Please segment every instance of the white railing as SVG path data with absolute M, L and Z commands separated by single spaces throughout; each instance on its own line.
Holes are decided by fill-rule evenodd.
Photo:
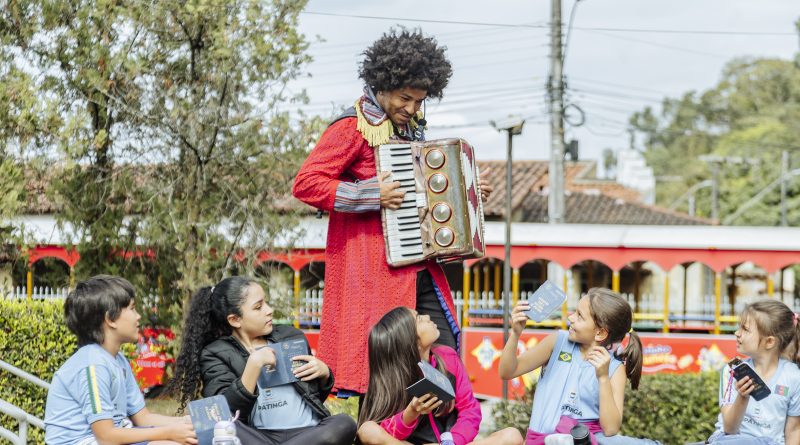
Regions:
M 71 290 L 67 287 L 54 288 L 43 286 L 34 286 L 32 290 L 32 299 L 36 300 L 55 299 L 65 299 Z M 0 297 L 12 299 L 28 299 L 27 287 L 23 286 L 17 286 L 10 290 L 4 289 L 0 289 Z M 156 306 L 160 303 L 161 299 L 156 289 L 150 289 L 150 293 L 143 297 L 143 303 L 147 306 Z
M 10 403 L 0 399 L 0 413 L 7 415 L 14 419 L 18 422 L 18 431 L 17 433 L 0 426 L 0 438 L 3 438 L 15 445 L 25 445 L 27 441 L 28 424 L 44 430 L 44 422 L 39 418 L 28 413 L 16 406 Z M 20 378 L 36 385 L 48 391 L 50 385 L 46 382 L 10 364 L 0 360 L 0 369 L 8 372 Z
M 54 288 L 43 286 L 34 286 L 32 289 L 32 298 L 37 300 L 46 299 L 62 299 L 66 297 L 69 292 L 69 288 L 67 287 Z M 23 286 L 17 286 L 8 291 L 7 289 L 0 291 L 0 295 L 4 295 L 6 298 L 15 299 L 24 299 L 28 298 L 27 287 Z
M 316 326 L 319 324 L 322 311 L 323 297 L 323 290 L 306 290 L 301 294 L 299 311 L 300 317 L 300 323 L 305 326 L 310 325 Z M 476 296 L 474 292 L 469 293 L 468 307 L 471 315 L 485 316 L 487 318 L 502 318 L 502 299 L 496 299 L 494 292 L 481 292 Z M 465 303 L 462 291 L 451 291 L 456 313 L 456 317 L 460 324 L 463 319 L 463 312 Z M 555 318 L 560 318 L 560 312 L 556 312 L 553 316 Z M 529 295 L 526 292 L 522 297 L 526 299 Z

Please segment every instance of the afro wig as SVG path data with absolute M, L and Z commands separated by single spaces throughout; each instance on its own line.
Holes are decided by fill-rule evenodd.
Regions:
M 446 47 L 438 46 L 434 37 L 424 37 L 420 30 L 410 31 L 404 28 L 399 31 L 391 29 L 364 51 L 365 58 L 360 65 L 359 77 L 376 92 L 386 92 L 409 87 L 426 91 L 429 97 L 440 99 L 452 73 L 451 64 L 445 55 Z

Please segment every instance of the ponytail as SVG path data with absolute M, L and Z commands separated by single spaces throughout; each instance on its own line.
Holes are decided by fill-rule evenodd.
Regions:
M 182 335 L 182 346 L 176 362 L 175 374 L 166 391 L 174 395 L 177 391 L 179 398 L 179 412 L 183 412 L 188 401 L 199 397 L 202 385 L 202 377 L 200 373 L 200 356 L 203 348 L 218 338 L 232 334 L 232 328 L 227 320 L 228 315 L 242 316 L 241 307 L 246 297 L 248 287 L 255 282 L 247 278 L 235 276 L 224 279 L 214 286 L 201 288 L 191 298 L 189 313 L 185 320 Z
M 184 323 L 180 353 L 177 358 L 175 373 L 168 386 L 167 392 L 173 395 L 177 393 L 179 402 L 179 412 L 183 412 L 188 401 L 199 398 L 201 385 L 200 364 L 200 353 L 205 346 L 220 335 L 220 326 L 215 321 L 213 316 L 212 301 L 213 287 L 203 287 L 195 293 L 190 301 L 189 313 Z
M 638 389 L 643 363 L 643 349 L 641 341 L 637 333 L 632 330 L 633 316 L 632 310 L 628 302 L 617 293 L 606 288 L 592 288 L 587 292 L 590 308 L 590 313 L 596 325 L 607 330 L 608 336 L 602 345 L 608 346 L 623 342 L 625 335 L 629 336 L 628 344 L 620 354 L 613 354 L 625 362 L 626 374 L 631 383 L 632 389 Z
M 800 320 L 798 320 L 798 314 L 794 312 L 793 317 L 793 338 L 787 350 L 788 358 L 800 367 Z
M 631 330 L 629 334 L 629 341 L 622 354 L 621 358 L 624 362 L 627 377 L 631 383 L 631 387 L 635 390 L 638 389 L 642 371 L 643 359 L 643 349 L 641 341 L 638 335 L 635 331 Z

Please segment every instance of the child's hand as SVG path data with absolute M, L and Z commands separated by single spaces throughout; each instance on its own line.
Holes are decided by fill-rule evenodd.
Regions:
M 594 366 L 596 372 L 596 376 L 599 380 L 602 377 L 608 377 L 609 367 L 611 359 L 610 353 L 606 349 L 605 347 L 599 346 L 593 346 L 587 355 L 586 360 Z
M 511 327 L 514 333 L 519 337 L 526 325 L 528 318 L 525 312 L 529 310 L 530 306 L 527 300 L 520 300 L 517 304 L 512 311 L 511 318 Z
M 737 380 L 735 384 L 736 389 L 740 397 L 746 400 L 749 398 L 750 394 L 755 388 L 755 384 L 749 376 L 746 376 L 741 379 Z
M 198 444 L 197 437 L 190 419 L 188 422 L 177 422 L 167 427 L 170 428 L 169 439 L 183 445 L 188 444 L 193 445 Z
M 403 420 L 406 425 L 412 424 L 419 416 L 428 414 L 441 406 L 443 402 L 436 397 L 431 392 L 420 397 L 414 397 L 408 405 L 403 414 Z
M 276 358 L 275 353 L 273 349 L 269 347 L 263 347 L 256 350 L 250 354 L 249 360 L 254 360 L 254 361 L 258 367 L 262 367 L 269 366 L 274 367 L 276 364 Z
M 300 355 L 292 357 L 292 360 L 306 361 L 307 363 L 297 368 L 293 372 L 296 377 L 302 381 L 310 381 L 318 378 L 327 379 L 330 375 L 330 371 L 328 367 L 325 363 L 313 356 L 309 355 Z

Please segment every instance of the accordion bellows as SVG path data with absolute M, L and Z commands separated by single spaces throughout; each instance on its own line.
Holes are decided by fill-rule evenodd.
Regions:
M 479 185 L 479 172 L 475 160 L 473 147 L 463 139 L 452 138 L 428 141 L 380 145 L 376 150 L 377 170 L 391 172 L 390 181 L 400 181 L 400 190 L 405 192 L 404 201 L 398 210 L 382 208 L 382 222 L 389 265 L 397 267 L 433 259 L 441 261 L 482 257 L 485 252 L 483 210 Z

